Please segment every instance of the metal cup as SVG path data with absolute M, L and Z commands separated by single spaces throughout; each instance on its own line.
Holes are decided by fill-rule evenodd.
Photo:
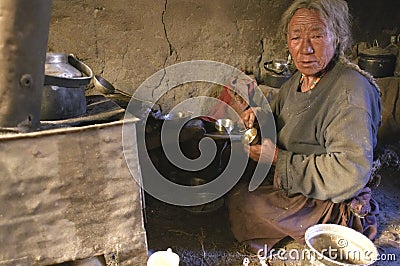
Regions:
M 219 132 L 223 132 L 225 129 L 228 134 L 233 130 L 234 126 L 234 122 L 230 119 L 217 119 L 215 123 L 215 127 Z

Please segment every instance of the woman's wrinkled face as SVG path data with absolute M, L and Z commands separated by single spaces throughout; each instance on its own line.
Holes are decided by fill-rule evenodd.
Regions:
M 333 57 L 335 52 L 335 47 L 333 35 L 328 29 L 324 21 L 316 10 L 300 9 L 295 12 L 289 24 L 289 30 L 287 37 L 289 51 L 298 70 L 303 74 L 307 76 L 312 76 L 324 69 Z

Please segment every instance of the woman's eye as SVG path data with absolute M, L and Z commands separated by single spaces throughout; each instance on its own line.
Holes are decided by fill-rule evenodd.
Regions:
M 299 40 L 301 38 L 297 36 L 294 37 L 292 37 L 291 40 Z
M 320 39 L 324 37 L 321 33 L 320 35 L 315 35 L 311 38 L 316 39 Z

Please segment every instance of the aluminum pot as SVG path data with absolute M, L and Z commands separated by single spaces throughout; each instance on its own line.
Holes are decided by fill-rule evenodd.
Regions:
M 86 112 L 86 107 L 85 86 L 89 84 L 93 76 L 92 70 L 86 65 L 77 59 L 75 56 L 62 53 L 47 53 L 45 65 L 45 84 L 42 95 L 41 116 L 41 120 L 56 120 L 72 118 L 82 115 Z
M 359 53 L 358 65 L 362 69 L 370 73 L 373 77 L 378 78 L 393 76 L 396 64 L 396 56 L 392 54 L 389 50 L 382 48 L 375 44 L 376 45 Z
M 293 69 L 293 65 L 289 64 L 287 60 L 280 59 L 276 59 L 274 60 L 265 62 L 264 67 L 266 71 L 263 78 L 263 81 L 265 85 L 275 88 L 280 88 L 284 82 L 285 82 L 291 77 Z

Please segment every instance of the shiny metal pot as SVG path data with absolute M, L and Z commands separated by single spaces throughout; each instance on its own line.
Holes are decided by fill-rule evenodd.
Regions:
M 288 75 L 287 73 L 289 70 L 289 66 L 286 60 L 280 59 L 276 59 L 274 60 L 265 62 L 264 65 L 265 69 L 266 69 L 277 74 Z
M 275 60 L 265 62 L 264 67 L 266 71 L 263 77 L 263 81 L 265 85 L 275 88 L 280 88 L 284 82 L 286 82 L 292 75 L 293 67 L 294 66 L 290 64 L 289 65 L 288 60 L 279 59 L 275 59 Z
M 62 53 L 49 53 L 46 55 L 45 70 L 45 85 L 43 90 L 41 110 L 41 120 L 55 120 L 66 119 L 83 115 L 86 111 L 86 107 L 85 86 L 89 84 L 93 76 L 92 70 L 86 65 L 77 59 L 75 56 Z

